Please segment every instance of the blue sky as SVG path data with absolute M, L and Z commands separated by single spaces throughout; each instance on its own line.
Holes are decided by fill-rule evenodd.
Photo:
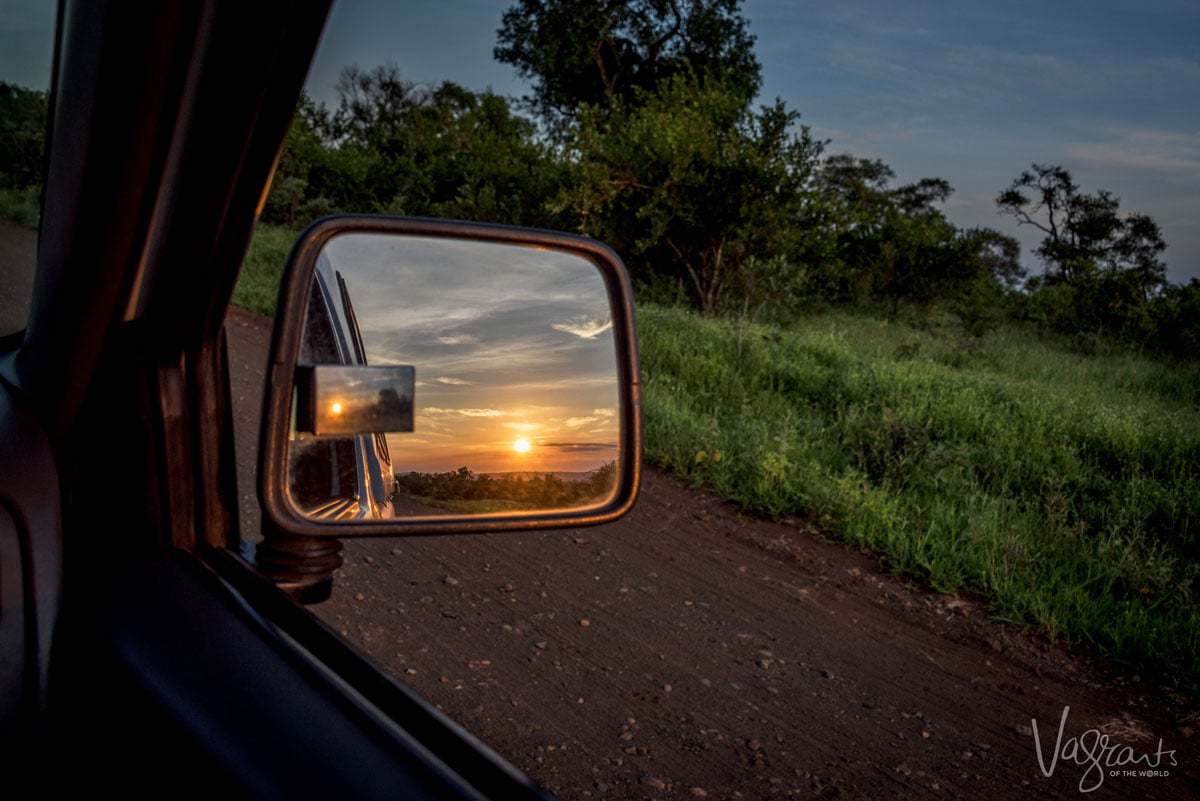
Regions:
M 946 210 L 959 225 L 988 225 L 1019 234 L 1011 219 L 997 216 L 992 201 L 996 193 L 1031 161 L 1060 163 L 1071 169 L 1086 192 L 1105 187 L 1117 193 L 1126 209 L 1150 213 L 1163 227 L 1169 246 L 1166 258 L 1175 281 L 1200 274 L 1200 2 L 880 2 L 861 0 L 816 3 L 749 0 L 744 5 L 763 68 L 763 99 L 782 97 L 818 135 L 832 140 L 831 151 L 884 158 L 903 180 L 940 175 L 957 189 Z M 340 0 L 335 7 L 309 80 L 310 92 L 327 100 L 342 65 L 394 62 L 414 81 L 451 79 L 470 87 L 519 96 L 527 90 L 510 67 L 493 62 L 491 53 L 504 2 Z M 48 76 L 49 3 L 9 2 L 0 26 L 0 79 L 43 86 Z M 1027 252 L 1037 238 L 1022 233 Z M 45 52 L 36 48 L 44 30 Z

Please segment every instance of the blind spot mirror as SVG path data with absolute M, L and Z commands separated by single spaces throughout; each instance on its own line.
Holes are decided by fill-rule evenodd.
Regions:
M 640 406 L 632 309 L 627 275 L 616 254 L 598 242 L 570 235 L 486 225 L 378 217 L 337 217 L 318 222 L 300 237 L 286 271 L 274 341 L 261 456 L 260 494 L 273 536 L 363 536 L 583 525 L 610 521 L 629 509 L 636 494 L 640 459 Z

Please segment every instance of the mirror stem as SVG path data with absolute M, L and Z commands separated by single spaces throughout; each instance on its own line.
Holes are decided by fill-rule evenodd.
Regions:
M 281 532 L 269 532 L 256 549 L 256 566 L 261 573 L 302 604 L 315 604 L 327 600 L 331 595 L 333 583 L 333 572 L 343 565 L 341 541 L 336 538 L 289 535 Z

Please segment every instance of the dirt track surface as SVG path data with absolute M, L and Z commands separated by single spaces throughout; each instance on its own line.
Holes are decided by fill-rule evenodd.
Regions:
M 349 542 L 333 598 L 313 610 L 390 671 L 563 799 L 722 798 L 1077 798 L 1088 766 L 1060 760 L 1050 779 L 1040 772 L 1030 723 L 1036 718 L 1044 752 L 1050 759 L 1064 706 L 1071 706 L 1062 743 L 1092 728 L 1140 754 L 1155 753 L 1161 737 L 1166 778 L 1108 776 L 1085 798 L 1200 798 L 1196 716 L 1157 688 L 1127 680 L 1043 640 L 987 619 L 985 610 L 971 600 L 928 594 L 884 573 L 870 556 L 825 540 L 798 521 L 774 523 L 747 518 L 715 498 L 649 470 L 638 506 L 625 520 L 600 528 L 538 533 Z M 263 319 L 234 309 L 228 322 L 241 467 L 252 469 L 268 325 Z

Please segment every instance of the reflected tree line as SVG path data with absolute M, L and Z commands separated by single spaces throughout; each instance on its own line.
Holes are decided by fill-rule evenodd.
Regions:
M 615 484 L 616 461 L 610 461 L 583 477 L 573 480 L 552 472 L 501 475 L 477 473 L 464 466 L 452 471 L 437 473 L 410 472 L 396 475 L 396 495 L 413 497 L 427 502 L 462 501 L 490 501 L 507 502 L 513 508 L 568 508 L 584 506 L 605 500 Z

